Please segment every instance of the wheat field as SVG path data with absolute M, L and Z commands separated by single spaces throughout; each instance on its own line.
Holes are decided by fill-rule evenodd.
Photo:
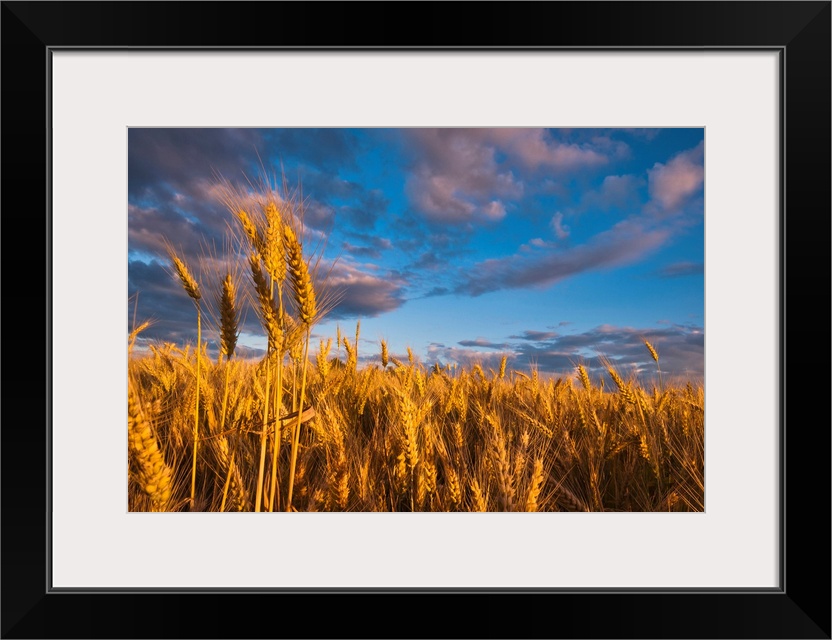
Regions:
M 395 358 L 381 339 L 374 354 L 368 354 L 357 322 L 354 335 L 337 334 L 312 344 L 312 328 L 339 301 L 317 286 L 324 278 L 305 238 L 301 202 L 266 189 L 252 195 L 227 187 L 222 195 L 232 220 L 230 244 L 241 261 L 212 282 L 201 282 L 170 245 L 171 275 L 194 304 L 195 344 L 139 342 L 147 323 L 134 327 L 129 336 L 128 387 L 128 499 L 130 511 L 278 511 L 485 512 L 504 511 L 649 512 L 704 511 L 704 390 L 699 384 L 662 381 L 661 354 L 648 341 L 643 345 L 656 367 L 655 382 L 647 383 L 622 375 L 610 360 L 595 378 L 579 363 L 571 376 L 554 377 L 510 368 L 504 356 L 498 368 L 464 368 L 421 363 L 408 348 L 408 358 Z M 235 353 L 242 313 L 256 313 L 268 346 L 260 360 L 240 359 Z M 216 335 L 220 353 L 211 356 L 202 328 Z

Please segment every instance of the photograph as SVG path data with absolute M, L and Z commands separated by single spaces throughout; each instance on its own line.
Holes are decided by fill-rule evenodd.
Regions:
M 798 399 L 795 383 L 816 379 L 812 326 L 829 322 L 831 1 L 480 3 L 474 11 L 452 12 L 453 5 L 348 5 L 297 3 L 4 2 L 2 6 L 4 199 L 7 246 L 3 298 L 23 319 L 19 338 L 7 330 L 3 464 L 0 638 L 502 637 L 507 638 L 832 638 L 830 584 L 830 429 L 817 425 L 817 403 Z M 417 611 L 398 626 L 361 612 L 387 610 L 392 602 Z M 821 510 L 801 508 L 808 490 Z
M 130 127 L 128 135 L 128 266 L 127 503 L 129 512 L 705 512 L 705 228 L 705 127 L 579 128 L 186 128 Z

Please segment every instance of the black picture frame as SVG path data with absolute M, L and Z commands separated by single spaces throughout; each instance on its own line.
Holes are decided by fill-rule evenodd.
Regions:
M 6 333 L 2 351 L 3 399 L 2 457 L 1 630 L 3 638 L 325 637 L 830 638 L 830 417 L 827 399 L 830 310 L 830 2 L 749 2 L 338 3 L 224 2 L 2 2 L 2 116 L 3 294 Z M 770 590 L 578 591 L 323 590 L 271 592 L 55 592 L 49 583 L 51 389 L 61 381 L 51 379 L 51 323 L 59 311 L 50 307 L 51 238 L 49 81 L 51 51 L 69 47 L 90 49 L 161 48 L 461 48 L 470 50 L 544 48 L 664 49 L 681 47 L 704 50 L 767 49 L 779 51 L 781 67 L 781 182 L 780 313 L 781 539 L 780 588 Z M 789 370 L 794 392 L 786 401 Z

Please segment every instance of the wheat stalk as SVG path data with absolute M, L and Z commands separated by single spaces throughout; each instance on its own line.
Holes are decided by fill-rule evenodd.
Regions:
M 137 394 L 131 381 L 128 387 L 128 438 L 129 448 L 138 469 L 139 484 L 150 499 L 154 511 L 165 511 L 171 496 L 172 484 L 172 470 L 167 464 L 161 451 L 154 433 L 142 410 Z
M 389 355 L 387 342 L 385 340 L 381 340 L 381 357 L 382 367 L 385 368 L 388 366 L 389 360 Z
M 299 318 L 306 330 L 303 351 L 301 387 L 298 411 L 302 412 L 304 408 L 306 385 L 306 376 L 311 326 L 315 320 L 317 311 L 315 292 L 306 262 L 303 259 L 302 247 L 291 227 L 287 225 L 284 228 L 284 242 L 286 253 L 286 260 L 292 289 L 297 307 Z M 294 429 L 290 465 L 287 505 L 287 511 L 292 510 L 292 499 L 295 472 L 301 425 L 300 412 Z
M 201 294 L 196 280 L 184 262 L 171 250 L 170 255 L 172 261 L 176 272 L 187 294 L 197 303 L 201 300 Z
M 236 347 L 238 336 L 239 310 L 236 304 L 236 288 L 230 273 L 226 273 L 222 286 L 222 290 L 219 301 L 220 317 L 221 324 L 220 339 L 221 354 L 230 359 L 233 355 Z
M 585 390 L 589 391 L 591 388 L 591 382 L 587 372 L 583 365 L 578 365 L 578 375 L 581 383 Z
M 314 322 L 317 310 L 315 292 L 306 262 L 303 259 L 302 247 L 291 227 L 287 225 L 284 228 L 284 241 L 286 253 L 286 259 L 291 283 L 300 321 L 308 326 Z
M 198 455 L 199 435 L 200 380 L 201 350 L 201 309 L 200 304 L 201 294 L 196 280 L 186 265 L 175 253 L 169 245 L 168 251 L 177 274 L 186 292 L 193 300 L 197 309 L 196 381 L 195 404 L 194 409 L 193 452 L 191 482 L 190 505 L 192 511 L 195 506 L 195 495 L 196 471 Z
M 543 462 L 542 458 L 536 458 L 534 462 L 532 477 L 527 496 L 525 508 L 527 512 L 534 512 L 538 510 L 538 500 L 544 479 L 543 468 Z

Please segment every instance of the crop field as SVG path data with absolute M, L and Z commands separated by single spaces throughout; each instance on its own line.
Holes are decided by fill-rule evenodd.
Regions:
M 513 368 L 504 355 L 498 364 L 453 365 L 425 361 L 410 349 L 396 358 L 385 339 L 372 342 L 361 336 L 361 321 L 330 336 L 313 335 L 313 328 L 342 301 L 325 285 L 327 276 L 307 237 L 301 200 L 269 189 L 245 192 L 228 187 L 221 193 L 229 218 L 228 253 L 215 262 L 227 265 L 211 279 L 197 277 L 186 259 L 169 243 L 170 276 L 191 303 L 196 342 L 140 341 L 152 321 L 134 323 L 129 337 L 128 406 L 129 510 L 134 511 L 286 512 L 326 511 L 553 512 L 627 511 L 642 512 L 704 511 L 704 390 L 700 384 L 662 376 L 662 352 L 645 339 L 642 346 L 656 372 L 643 380 L 619 370 L 611 359 L 593 373 L 577 361 L 570 375 L 543 374 L 535 367 Z M 262 357 L 241 357 L 237 348 L 241 317 L 256 315 L 267 347 Z M 206 333 L 216 336 L 217 353 L 209 352 Z

